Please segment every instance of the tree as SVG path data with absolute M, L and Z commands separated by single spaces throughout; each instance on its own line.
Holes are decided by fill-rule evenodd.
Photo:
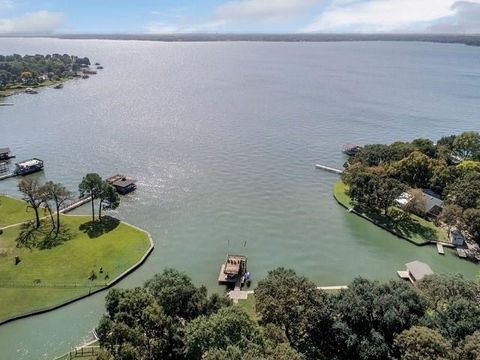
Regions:
M 461 223 L 462 219 L 463 211 L 463 209 L 457 205 L 453 204 L 448 204 L 443 207 L 442 211 L 439 216 L 439 220 L 447 225 L 448 229 L 448 232 L 450 232 L 451 228 L 456 226 Z
M 259 283 L 255 291 L 256 309 L 263 325 L 273 324 L 282 329 L 291 346 L 298 351 L 304 354 L 310 354 L 316 350 L 311 348 L 311 341 L 324 344 L 325 340 L 329 341 L 330 337 L 325 335 L 329 333 L 333 320 L 330 316 L 330 312 L 327 296 L 324 292 L 318 290 L 315 284 L 304 277 L 296 275 L 293 270 L 280 268 L 269 272 L 266 278 Z M 316 340 L 311 338 L 316 335 Z M 316 326 L 311 323 L 314 322 Z
M 450 359 L 451 355 L 451 343 L 441 335 L 438 331 L 420 326 L 415 326 L 410 329 L 403 331 L 395 340 L 395 344 L 400 354 L 400 358 L 403 360 L 443 360 Z
M 480 209 L 475 209 L 471 208 L 473 209 L 468 209 L 465 211 L 463 216 L 465 227 L 470 234 L 476 241 L 480 243 Z
M 455 154 L 462 159 L 467 160 L 480 160 L 480 133 L 473 131 L 468 131 L 461 134 L 456 137 L 453 143 L 453 149 Z
M 456 204 L 464 209 L 475 208 L 480 207 L 480 173 L 468 173 L 463 176 L 457 179 L 454 183 L 447 187 L 446 191 L 446 195 L 448 202 Z
M 375 194 L 376 204 L 377 207 L 383 209 L 386 216 L 388 216 L 388 209 L 393 205 L 395 201 L 405 190 L 405 186 L 397 180 L 390 178 L 379 178 L 379 182 L 378 187 Z
M 79 185 L 79 191 L 81 197 L 90 195 L 91 199 L 92 223 L 94 224 L 95 220 L 95 211 L 94 204 L 95 198 L 99 196 L 104 188 L 104 180 L 96 173 L 89 173 L 84 177 Z
M 436 147 L 432 140 L 423 138 L 419 138 L 412 141 L 412 145 L 419 151 L 431 158 L 434 158 L 436 155 Z
M 107 313 L 101 320 L 97 328 L 100 344 L 115 360 L 139 360 L 166 359 L 179 360 L 183 359 L 184 346 L 182 338 L 183 326 L 182 322 L 167 316 L 146 289 L 137 288 L 126 290 L 111 290 L 106 298 Z
M 453 298 L 444 303 L 441 310 L 431 314 L 427 321 L 433 326 L 437 327 L 442 334 L 454 342 L 458 342 L 467 336 L 473 334 L 475 331 L 480 330 L 480 308 L 477 302 L 461 297 Z
M 162 307 L 167 315 L 173 317 L 178 317 L 189 321 L 201 315 L 210 314 L 225 306 L 229 305 L 229 301 L 225 299 L 221 299 L 215 295 L 207 299 L 207 289 L 203 286 L 199 288 L 195 287 L 190 278 L 185 273 L 172 269 L 165 269 L 162 274 L 157 274 L 151 279 L 146 282 L 145 286 L 148 290 Z
M 42 195 L 42 191 L 41 186 L 36 178 L 25 178 L 20 181 L 18 187 L 19 191 L 23 193 L 23 200 L 27 203 L 29 207 L 33 209 L 35 213 L 35 218 L 36 226 L 37 230 L 41 225 L 40 221 L 39 210 L 44 200 Z
M 476 360 L 480 359 L 480 331 L 476 331 L 471 335 L 467 336 L 460 344 L 457 349 L 457 358 L 463 360 Z
M 464 173 L 471 172 L 480 172 L 480 161 L 475 161 L 467 160 L 462 162 L 456 166 L 460 171 Z
M 56 234 L 58 235 L 60 231 L 60 211 L 63 205 L 69 200 L 70 200 L 72 195 L 71 192 L 66 189 L 65 186 L 60 183 L 56 183 L 49 181 L 44 185 L 43 190 L 47 195 L 47 199 L 51 199 L 54 203 L 56 211 Z
M 258 325 L 250 318 L 248 314 L 238 307 L 235 306 L 222 309 L 208 317 L 202 316 L 194 320 L 186 327 L 185 334 L 186 352 L 187 358 L 192 359 L 200 360 L 210 351 L 216 349 L 226 349 L 230 346 L 237 346 L 241 351 L 246 350 L 256 345 L 261 348 L 265 347 L 265 340 Z
M 404 206 L 404 209 L 408 212 L 413 213 L 420 216 L 424 216 L 426 212 L 426 199 L 422 189 L 410 189 L 407 193 L 409 197 L 408 203 Z
M 434 167 L 432 176 L 429 183 L 430 188 L 439 194 L 444 195 L 444 192 L 447 187 L 455 182 L 458 178 L 462 176 L 462 170 L 455 166 L 448 166 L 445 164 L 439 164 Z
M 413 187 L 420 187 L 422 188 L 427 187 L 433 174 L 434 162 L 426 155 L 420 152 L 416 151 L 413 152 L 407 157 L 395 163 L 392 168 L 392 175 L 401 181 L 408 184 Z
M 115 188 L 111 185 L 105 182 L 103 184 L 103 188 L 99 193 L 99 210 L 98 215 L 99 213 L 99 218 L 101 221 L 102 213 L 102 208 L 106 201 L 108 204 L 108 208 L 112 209 L 116 209 L 119 206 L 120 202 L 120 197 L 117 192 Z

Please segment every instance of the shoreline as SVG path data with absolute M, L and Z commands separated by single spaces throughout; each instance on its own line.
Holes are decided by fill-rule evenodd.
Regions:
M 66 77 L 59 80 L 48 80 L 43 83 L 39 84 L 35 86 L 25 86 L 21 84 L 16 85 L 12 88 L 8 88 L 4 90 L 0 90 L 0 104 L 4 98 L 5 99 L 11 96 L 21 94 L 28 94 L 25 92 L 27 88 L 40 89 L 52 87 L 61 83 L 65 83 L 72 80 L 77 79 L 74 77 Z

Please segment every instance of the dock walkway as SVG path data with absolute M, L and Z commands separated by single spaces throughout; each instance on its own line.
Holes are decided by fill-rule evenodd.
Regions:
M 17 176 L 15 173 L 7 173 L 9 174 L 1 175 L 0 177 L 0 181 L 3 180 Z
M 88 197 L 80 199 L 70 204 L 64 208 L 60 210 L 60 213 L 65 214 L 87 203 L 91 201 L 91 196 L 88 196 Z
M 343 170 L 337 169 L 332 167 L 326 166 L 319 164 L 315 164 L 315 167 L 318 169 L 326 170 L 327 171 L 338 174 L 343 174 Z
M 337 290 L 348 289 L 348 286 L 344 285 L 339 285 L 341 286 L 321 286 L 317 287 L 318 290 L 322 290 L 327 291 Z
M 437 246 L 437 250 L 439 254 L 444 255 L 445 253 L 443 246 L 441 243 L 437 243 L 436 246 Z

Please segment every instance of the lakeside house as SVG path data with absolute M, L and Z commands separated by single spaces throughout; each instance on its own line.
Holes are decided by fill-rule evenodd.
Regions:
M 429 265 L 417 260 L 412 262 L 405 264 L 406 267 L 406 271 L 397 271 L 397 273 L 402 279 L 407 279 L 414 284 L 418 281 L 422 280 L 426 276 L 434 274 L 432 270 Z
M 433 191 L 429 189 L 422 189 L 423 200 L 425 207 L 425 211 L 421 214 L 417 214 L 423 217 L 434 220 L 438 218 L 441 213 L 443 209 L 443 202 L 438 194 Z M 395 200 L 397 204 L 403 207 L 409 204 L 412 199 L 412 195 L 408 192 L 404 192 Z

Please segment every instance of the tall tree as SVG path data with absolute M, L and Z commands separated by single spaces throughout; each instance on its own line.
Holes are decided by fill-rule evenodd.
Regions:
M 459 178 L 453 183 L 447 187 L 446 192 L 447 201 L 456 204 L 464 209 L 475 208 L 480 207 L 480 173 L 468 173 L 463 176 Z
M 56 234 L 58 235 L 60 231 L 61 224 L 60 223 L 60 211 L 62 207 L 67 201 L 71 199 L 72 193 L 66 189 L 64 185 L 60 183 L 55 183 L 51 181 L 48 181 L 43 188 L 49 199 L 54 203 L 56 211 Z
M 469 160 L 480 160 L 480 133 L 473 131 L 468 131 L 461 134 L 456 137 L 453 143 L 453 149 L 456 155 L 462 159 Z
M 104 180 L 96 173 L 89 173 L 84 177 L 79 185 L 79 190 L 81 198 L 82 196 L 90 196 L 91 198 L 92 224 L 95 222 L 95 206 L 94 201 L 101 193 L 104 188 Z
M 464 215 L 463 215 L 465 227 L 467 230 L 474 238 L 479 244 L 480 242 L 480 209 L 467 209 L 464 213 Z
M 104 204 L 108 202 L 108 208 L 112 209 L 116 209 L 119 206 L 120 202 L 120 197 L 117 192 L 115 188 L 111 185 L 105 182 L 104 181 L 103 188 L 100 192 L 98 196 L 99 200 L 99 219 L 103 218 L 102 217 L 102 209 Z
M 462 220 L 463 210 L 460 206 L 453 204 L 447 204 L 442 210 L 441 214 L 440 212 L 439 220 L 443 222 L 447 225 L 448 229 L 448 232 L 450 232 L 451 228 L 456 226 L 460 224 Z
M 420 326 L 415 326 L 410 329 L 403 331 L 395 340 L 395 344 L 400 354 L 400 358 L 403 360 L 446 360 L 451 358 L 451 343 L 441 335 L 438 331 Z
M 392 168 L 392 175 L 399 180 L 408 184 L 412 187 L 427 187 L 433 174 L 434 162 L 426 155 L 420 152 L 416 151 L 405 158 L 395 163 Z
M 45 198 L 42 195 L 42 187 L 36 178 L 25 178 L 20 181 L 18 187 L 19 191 L 23 193 L 23 200 L 27 203 L 29 207 L 33 209 L 35 214 L 36 228 L 38 229 L 41 225 L 40 221 L 39 210 Z

